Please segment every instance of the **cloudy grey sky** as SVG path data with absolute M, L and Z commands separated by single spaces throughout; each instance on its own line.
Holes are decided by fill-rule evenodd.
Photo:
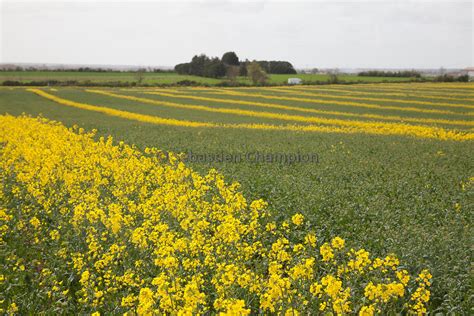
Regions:
M 234 50 L 241 59 L 259 59 L 288 60 L 298 67 L 336 67 L 413 68 L 464 67 L 473 65 L 473 1 L 411 0 L 375 1 L 244 1 L 69 1 L 35 1 L 1 0 L 0 62 L 21 62 L 134 65 L 159 65 L 172 66 L 180 62 L 188 61 L 194 54 L 205 53 L 212 56 L 221 56 L 225 51 Z

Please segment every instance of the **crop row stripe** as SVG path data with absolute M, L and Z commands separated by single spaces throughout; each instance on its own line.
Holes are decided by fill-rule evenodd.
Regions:
M 333 125 L 347 127 L 376 132 L 393 134 L 410 135 L 422 137 L 429 135 L 458 135 L 470 140 L 474 134 L 445 129 L 436 127 L 420 126 L 404 124 L 377 122 L 348 121 L 337 119 L 332 119 L 317 117 L 310 117 L 294 115 L 290 115 L 268 112 L 259 112 L 236 109 L 223 109 L 204 106 L 192 105 L 188 105 L 137 97 L 133 96 L 121 95 L 99 90 L 89 90 L 87 91 L 119 98 L 151 104 L 204 111 L 210 112 L 231 114 L 245 116 L 283 120 L 309 123 Z
M 220 93 L 238 96 L 242 96 L 274 100 L 293 101 L 318 104 L 337 105 L 353 107 L 360 107 L 373 109 L 388 110 L 392 110 L 412 112 L 425 113 L 447 114 L 458 115 L 470 115 L 468 116 L 474 115 L 474 112 L 462 113 L 447 110 L 429 109 L 425 109 L 410 107 L 384 106 L 374 104 L 355 102 L 342 101 L 328 100 L 322 100 L 306 98 L 276 96 L 272 96 L 261 94 L 249 93 L 226 90 L 227 91 L 219 92 Z
M 55 102 L 61 104 L 86 110 L 98 112 L 109 115 L 124 118 L 130 119 L 138 121 L 158 124 L 165 125 L 177 126 L 198 127 L 211 127 L 214 125 L 211 123 L 198 122 L 190 121 L 173 119 L 163 118 L 156 116 L 144 115 L 132 112 L 113 109 L 111 108 L 98 106 L 82 103 L 72 101 L 55 96 L 38 89 L 27 89 L 30 91 L 38 95 Z
M 261 107 L 289 110 L 310 113 L 320 114 L 341 116 L 359 118 L 363 118 L 385 120 L 389 120 L 401 122 L 408 122 L 425 124 L 429 124 L 433 123 L 438 124 L 468 126 L 474 126 L 474 121 L 455 120 L 437 119 L 425 119 L 395 116 L 388 116 L 372 114 L 360 114 L 345 112 L 310 109 L 301 107 L 281 105 L 279 104 L 255 102 L 239 100 L 216 98 L 212 98 L 200 96 L 177 94 L 173 94 L 155 91 L 151 92 L 145 92 L 145 94 L 157 95 L 176 98 L 188 99 L 223 103 L 234 104 L 238 104 Z M 221 91 L 214 89 L 219 94 Z M 222 94 L 226 94 L 224 90 Z

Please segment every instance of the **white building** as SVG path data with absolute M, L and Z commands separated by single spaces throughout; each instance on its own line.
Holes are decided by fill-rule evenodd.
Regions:
M 466 68 L 465 70 L 467 74 L 469 77 L 469 81 L 474 81 L 474 67 L 468 67 L 470 68 Z
M 301 84 L 302 82 L 303 81 L 299 78 L 289 78 L 288 80 L 288 84 L 294 85 L 297 84 Z

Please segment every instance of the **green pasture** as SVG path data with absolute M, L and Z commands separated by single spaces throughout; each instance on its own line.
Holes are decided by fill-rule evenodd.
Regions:
M 81 84 L 90 83 L 110 83 L 114 82 L 127 83 L 138 82 L 137 72 L 82 72 L 60 71 L 5 71 L 0 73 L 0 84 L 5 81 L 17 81 L 21 82 L 44 81 L 49 81 L 54 80 L 63 82 L 70 81 L 76 81 Z M 175 84 L 180 81 L 187 80 L 194 81 L 200 84 L 207 85 L 214 85 L 227 80 L 225 79 L 217 79 L 186 75 L 180 75 L 176 73 L 161 73 L 145 72 L 141 84 L 155 85 L 164 84 Z M 290 75 L 270 74 L 267 81 L 272 84 L 286 84 L 289 78 L 297 77 L 307 82 L 315 82 L 317 81 L 324 82 L 329 80 L 329 75 L 321 74 L 304 74 Z M 378 77 L 362 77 L 355 75 L 339 75 L 338 78 L 343 81 L 350 82 L 364 82 L 368 83 L 375 82 L 397 82 L 410 80 L 410 78 Z M 236 81 L 251 85 L 250 79 L 246 77 L 238 77 Z

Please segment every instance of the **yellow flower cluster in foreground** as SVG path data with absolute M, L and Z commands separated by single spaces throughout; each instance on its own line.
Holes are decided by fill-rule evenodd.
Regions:
M 238 189 L 238 183 L 227 184 L 221 175 L 213 170 L 203 177 L 185 166 L 178 156 L 147 148 L 144 153 L 122 143 L 114 146 L 111 138 L 95 140 L 92 133 L 85 133 L 80 129 L 68 129 L 58 123 L 25 117 L 0 116 L 0 168 L 1 172 L 0 239 L 3 264 L 0 268 L 1 313 L 76 313 L 146 315 L 167 313 L 181 315 L 205 314 L 242 315 L 272 312 L 289 315 L 316 313 L 358 313 L 365 316 L 384 312 L 424 314 L 430 295 L 429 289 L 431 276 L 426 269 L 414 277 L 403 269 L 395 254 L 376 259 L 366 251 L 349 248 L 341 237 L 319 241 L 302 214 L 295 214 L 282 224 L 271 221 L 264 200 L 247 201 Z

